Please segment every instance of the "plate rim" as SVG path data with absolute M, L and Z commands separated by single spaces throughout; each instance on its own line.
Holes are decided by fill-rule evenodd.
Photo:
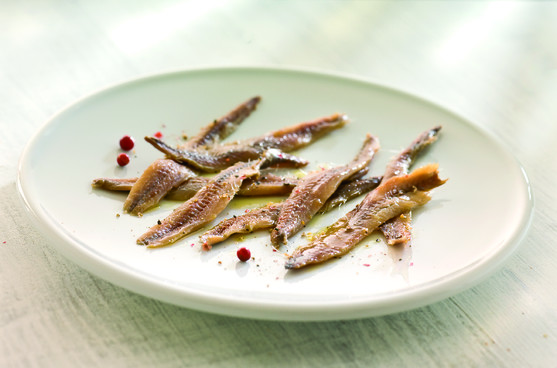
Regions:
M 361 76 L 309 68 L 265 66 L 209 66 L 173 70 L 139 76 L 108 85 L 65 105 L 44 122 L 26 144 L 18 162 L 16 184 L 18 194 L 24 205 L 26 212 L 47 239 L 49 244 L 65 257 L 87 271 L 102 279 L 136 293 L 165 302 L 192 309 L 224 315 L 255 319 L 305 321 L 343 320 L 385 315 L 421 307 L 457 294 L 475 285 L 501 267 L 504 262 L 516 249 L 528 233 L 534 212 L 534 200 L 531 184 L 525 169 L 511 151 L 489 130 L 435 102 L 397 87 L 393 87 Z M 317 304 L 305 301 L 285 302 L 236 298 L 199 290 L 187 290 L 161 278 L 148 275 L 128 266 L 124 267 L 85 248 L 58 228 L 33 206 L 24 178 L 25 165 L 35 143 L 50 126 L 67 111 L 112 90 L 171 76 L 207 72 L 233 72 L 257 71 L 261 72 L 310 74 L 353 83 L 355 82 L 396 93 L 404 97 L 413 99 L 450 115 L 473 128 L 486 137 L 512 160 L 521 174 L 525 191 L 526 203 L 519 227 L 515 229 L 504 246 L 496 248 L 482 259 L 434 280 L 399 291 L 386 292 L 356 299 L 337 301 L 329 301 L 325 304 Z M 223 303 L 227 306 L 227 311 L 222 310 Z

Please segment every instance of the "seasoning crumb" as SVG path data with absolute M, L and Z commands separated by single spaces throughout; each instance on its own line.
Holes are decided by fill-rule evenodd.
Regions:
M 412 266 L 415 264 L 412 262 L 411 261 L 409 265 Z
M 377 237 L 376 242 L 380 242 L 380 239 L 378 238 Z
M 222 261 L 219 260 L 218 263 L 220 265 L 222 265 Z
M 116 216 L 118 218 L 121 216 L 120 213 L 117 213 Z
M 364 264 L 363 265 L 363 266 L 368 267 L 370 267 L 370 264 L 366 264 L 368 263 Z
M 158 218 L 157 223 L 159 225 L 163 224 L 162 223 Z

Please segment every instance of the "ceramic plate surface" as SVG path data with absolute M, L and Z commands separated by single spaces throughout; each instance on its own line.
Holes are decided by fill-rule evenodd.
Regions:
M 514 250 L 528 227 L 532 206 L 529 184 L 523 170 L 510 153 L 493 137 L 473 124 L 426 101 L 392 89 L 348 77 L 305 71 L 263 68 L 223 68 L 184 71 L 148 77 L 109 88 L 77 102 L 49 120 L 29 143 L 21 158 L 18 181 L 20 193 L 35 222 L 57 250 L 93 274 L 138 293 L 193 309 L 241 317 L 283 320 L 328 320 L 367 317 L 407 310 L 440 300 L 474 285 L 491 272 Z M 168 143 L 180 143 L 183 134 L 193 135 L 202 127 L 254 95 L 263 96 L 259 107 L 228 140 L 244 138 L 337 112 L 346 113 L 351 120 L 350 124 L 296 153 L 312 162 L 305 171 L 347 163 L 355 155 L 368 132 L 380 137 L 381 149 L 371 165 L 371 175 L 381 175 L 388 160 L 423 131 L 436 125 L 444 126 L 440 138 L 418 161 L 415 166 L 439 162 L 441 177 L 450 179 L 445 185 L 434 190 L 430 203 L 414 212 L 414 239 L 412 247 L 401 250 L 387 246 L 380 234 L 374 233 L 347 255 L 320 266 L 295 272 L 284 270 L 285 254 L 307 241 L 300 233 L 276 252 L 270 244 L 268 233 L 263 231 L 242 237 L 234 237 L 206 252 L 201 250 L 197 232 L 169 247 L 154 250 L 136 245 L 135 239 L 180 203 L 168 201 L 139 218 L 121 213 L 125 194 L 96 190 L 91 187 L 91 180 L 98 177 L 136 177 L 161 154 L 141 139 L 160 130 Z M 126 134 L 134 136 L 137 142 L 129 165 L 123 168 L 116 164 L 119 138 Z M 356 205 L 358 199 L 330 213 L 315 218 L 304 231 L 315 232 L 332 223 Z M 267 203 L 270 198 L 254 199 L 236 198 L 216 221 Z M 244 263 L 237 261 L 236 250 L 241 246 L 249 248 L 254 259 Z

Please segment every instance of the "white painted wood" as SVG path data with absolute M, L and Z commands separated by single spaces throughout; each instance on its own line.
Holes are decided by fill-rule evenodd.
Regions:
M 557 293 L 554 286 L 557 275 L 556 179 L 557 109 L 557 4 L 553 2 L 435 2 L 332 1 L 110 2 L 106 1 L 0 2 L 0 292 L 0 367 L 151 366 L 169 367 L 324 366 L 470 366 L 553 367 L 557 365 Z M 109 85 L 147 74 L 182 68 L 244 64 L 306 67 L 351 74 L 413 92 L 451 109 L 491 131 L 515 152 L 531 179 L 536 205 L 532 228 L 518 250 L 498 272 L 480 284 L 452 298 L 424 308 L 384 317 L 342 322 L 314 323 L 263 322 L 211 315 L 172 306 L 128 292 L 88 274 L 54 251 L 26 217 L 15 188 L 17 161 L 28 138 L 55 112 L 77 99 Z

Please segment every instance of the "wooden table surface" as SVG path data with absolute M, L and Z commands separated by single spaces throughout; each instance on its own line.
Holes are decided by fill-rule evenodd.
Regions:
M 557 367 L 557 213 L 556 185 L 557 181 L 557 2 L 319 1 L 72 1 L 29 1 L 0 2 L 0 321 L 0 367 L 203 367 L 290 366 L 294 367 L 419 366 L 472 366 Z M 19 198 L 15 184 L 18 160 L 27 141 L 53 114 L 74 101 L 108 85 L 146 75 L 179 69 L 239 65 L 299 67 L 348 74 L 396 87 L 435 102 L 492 132 L 511 150 L 524 167 L 530 179 L 535 199 L 534 221 L 519 248 L 495 274 L 469 290 L 426 307 L 383 317 L 335 322 L 276 322 L 234 318 L 193 311 L 140 296 L 89 274 L 56 252 L 30 221 Z

